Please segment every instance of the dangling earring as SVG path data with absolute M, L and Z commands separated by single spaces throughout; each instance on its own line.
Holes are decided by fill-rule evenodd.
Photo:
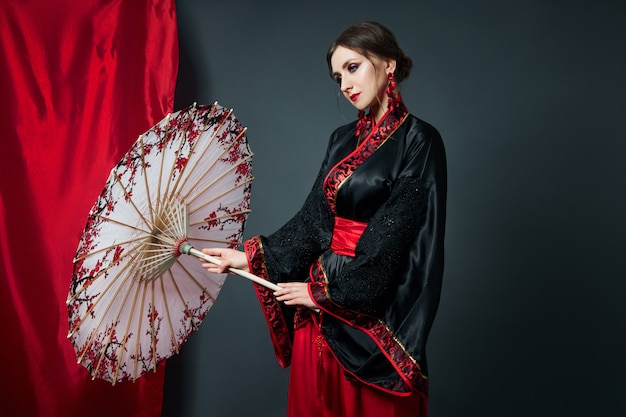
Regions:
M 397 84 L 395 80 L 395 76 L 393 72 L 387 74 L 388 81 L 388 85 L 386 91 L 388 98 L 388 108 L 392 113 L 396 107 L 397 101 L 397 94 L 396 90 Z

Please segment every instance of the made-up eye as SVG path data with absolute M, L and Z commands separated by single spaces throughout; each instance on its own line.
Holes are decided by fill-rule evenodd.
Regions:
M 353 64 L 355 63 L 348 65 L 347 70 L 351 73 L 355 72 L 358 68 L 360 66 L 357 64 Z

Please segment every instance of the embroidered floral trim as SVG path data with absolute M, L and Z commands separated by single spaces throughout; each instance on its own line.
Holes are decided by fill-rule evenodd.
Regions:
M 353 173 L 355 169 L 374 153 L 395 131 L 404 121 L 409 114 L 407 108 L 400 100 L 394 111 L 388 110 L 376 126 L 372 127 L 371 117 L 368 115 L 362 117 L 357 124 L 358 128 L 357 136 L 365 138 L 362 141 L 353 152 L 333 167 L 329 172 L 323 184 L 324 193 L 333 214 L 335 214 L 335 201 L 337 192 L 341 184 Z
M 255 283 L 254 287 L 268 325 L 273 343 L 277 360 L 282 367 L 287 367 L 291 364 L 292 346 L 292 338 L 290 332 L 279 304 L 273 294 L 272 290 L 264 286 Z M 248 260 L 248 264 L 250 272 L 264 279 L 269 280 L 269 275 L 265 266 L 263 250 L 259 236 L 256 236 L 244 242 L 244 251 Z

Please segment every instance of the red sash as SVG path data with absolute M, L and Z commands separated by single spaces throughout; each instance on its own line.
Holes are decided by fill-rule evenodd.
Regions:
M 364 223 L 343 218 L 336 216 L 331 245 L 331 250 L 336 253 L 342 255 L 354 257 L 355 255 L 355 248 L 358 240 L 367 226 L 367 223 Z

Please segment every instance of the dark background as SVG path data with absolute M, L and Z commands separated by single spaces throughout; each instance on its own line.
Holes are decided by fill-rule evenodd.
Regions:
M 177 110 L 196 101 L 233 107 L 238 118 L 247 126 L 250 145 L 255 153 L 252 210 L 243 237 L 271 233 L 298 211 L 316 175 L 330 133 L 336 126 L 354 120 L 356 111 L 337 94 L 337 87 L 326 74 L 325 51 L 336 35 L 352 22 L 374 19 L 390 27 L 416 66 L 401 90 L 411 112 L 437 126 L 444 139 L 448 152 L 449 180 L 446 266 L 442 302 L 428 346 L 431 387 L 430 417 L 511 416 L 626 416 L 626 283 L 625 111 L 626 107 L 626 2 L 620 1 L 383 1 L 224 1 L 178 0 L 181 61 L 176 104 Z M 167 365 L 163 416 L 284 416 L 289 375 L 275 361 L 266 325 L 249 281 L 232 275 L 199 331 Z

